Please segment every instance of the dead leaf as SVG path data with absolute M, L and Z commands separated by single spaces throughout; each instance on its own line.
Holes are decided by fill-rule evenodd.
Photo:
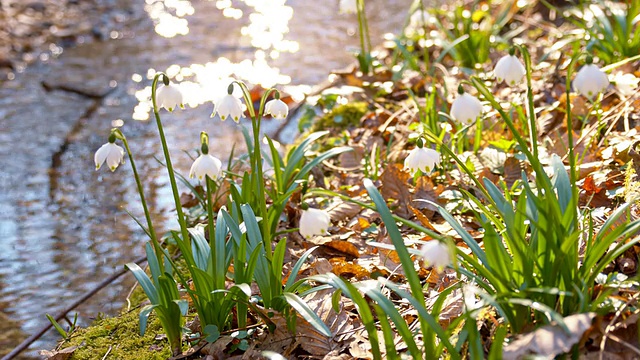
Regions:
M 510 157 L 505 160 L 504 166 L 504 180 L 508 188 L 511 188 L 514 183 L 518 180 L 522 178 L 522 169 L 519 160 L 514 157 Z
M 345 258 L 334 258 L 329 260 L 329 261 L 333 266 L 332 272 L 337 275 L 342 277 L 349 278 L 354 277 L 358 279 L 364 279 L 370 277 L 370 272 L 360 265 L 345 261 Z
M 437 210 L 437 203 L 438 195 L 432 179 L 423 175 L 417 180 L 412 200 L 413 200 L 411 206 L 422 211 L 423 214 L 429 219 L 431 219 Z
M 330 217 L 333 222 L 341 221 L 350 219 L 362 211 L 362 206 L 358 205 L 351 202 L 343 201 L 335 204 L 326 209 Z
M 224 359 L 229 356 L 225 353 L 227 346 L 235 339 L 231 336 L 222 336 L 214 342 L 206 345 L 200 350 L 200 353 L 206 355 L 211 355 L 215 359 Z
M 591 312 L 589 313 L 577 314 L 568 316 L 563 319 L 569 331 L 568 335 L 559 325 L 547 325 L 527 334 L 520 336 L 517 340 L 513 341 L 503 349 L 503 360 L 518 359 L 522 359 L 530 355 L 536 355 L 550 359 L 552 359 L 556 356 L 571 351 L 572 346 L 579 342 L 587 331 L 592 328 L 592 322 L 596 317 L 596 313 Z
M 397 215 L 406 218 L 412 215 L 407 206 L 411 204 L 412 197 L 409 190 L 408 181 L 410 177 L 409 173 L 402 171 L 400 164 L 392 164 L 385 169 L 380 178 L 382 185 L 380 192 L 385 199 L 393 199 L 397 201 L 398 207 L 394 211 Z
M 435 229 L 429 220 L 429 218 L 419 210 L 409 205 L 408 207 L 416 217 L 421 224 L 425 227 L 430 229 L 431 230 L 436 231 Z
M 69 359 L 78 347 L 79 346 L 71 346 L 58 351 L 40 350 L 39 354 L 47 357 L 47 360 L 64 360 Z
M 353 323 L 345 309 L 341 308 L 339 312 L 333 310 L 331 298 L 333 290 L 330 291 L 320 291 L 308 296 L 303 299 L 309 306 L 328 327 L 333 335 L 332 337 L 327 337 L 323 335 L 307 322 L 299 317 L 296 326 L 296 335 L 301 336 L 301 347 L 312 355 L 319 356 L 326 356 L 330 354 L 337 357 L 341 351 L 348 346 L 353 339 Z
M 343 253 L 351 256 L 357 258 L 361 255 L 360 254 L 356 246 L 348 241 L 339 240 L 335 240 L 324 244 L 326 246 L 339 251 Z

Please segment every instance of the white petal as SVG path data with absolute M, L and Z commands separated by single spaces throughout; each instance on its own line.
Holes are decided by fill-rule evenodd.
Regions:
M 591 99 L 592 98 L 599 93 L 605 90 L 609 85 L 609 81 L 606 75 L 599 68 L 599 67 L 593 64 L 589 64 L 583 66 L 577 74 L 574 80 L 573 85 L 574 89 L 580 94 L 585 96 Z
M 106 158 L 106 163 L 113 172 L 118 166 L 118 165 L 124 162 L 124 150 L 119 146 L 114 144 L 110 144 L 109 151 Z
M 640 79 L 634 76 L 633 74 L 619 72 L 614 76 L 613 80 L 621 94 L 627 97 L 633 95 L 637 91 L 639 83 L 640 83 Z
M 432 240 L 423 245 L 421 249 L 422 256 L 424 260 L 426 266 L 431 266 L 438 269 L 439 271 L 452 263 L 449 246 L 436 240 Z
M 440 154 L 435 150 L 428 148 L 423 148 L 415 147 L 410 153 L 405 160 L 405 169 L 408 169 L 412 176 L 418 170 L 419 170 L 426 174 L 430 173 L 434 168 L 434 167 L 440 163 Z
M 343 14 L 354 13 L 358 12 L 357 11 L 357 4 L 356 0 L 340 0 L 339 7 L 339 12 Z
M 96 152 L 94 156 L 94 161 L 96 166 L 96 170 L 98 170 L 105 161 L 109 152 L 109 147 L 110 143 L 105 143 L 107 144 L 102 145 Z
M 482 113 L 482 104 L 477 98 L 466 93 L 464 93 L 456 98 L 452 104 L 450 113 L 451 117 L 460 122 L 468 125 L 474 122 Z
M 198 167 L 201 160 L 202 156 L 199 156 L 194 162 L 191 167 L 190 170 L 189 174 L 189 178 L 194 178 L 196 170 Z
M 299 229 L 301 235 L 307 239 L 317 235 L 321 235 L 326 233 L 331 221 L 330 217 L 327 212 L 317 209 L 310 208 L 307 210 L 303 210 L 300 220 Z
M 505 81 L 508 85 L 512 86 L 521 81 L 523 77 L 526 73 L 526 70 L 524 66 L 516 56 L 508 55 L 501 58 L 497 63 L 495 67 L 494 72 L 499 82 L 500 81 Z
M 241 117 L 243 112 L 242 109 L 242 102 L 237 98 L 232 95 L 227 94 L 223 97 L 217 102 L 213 112 L 212 117 L 217 113 L 224 122 L 229 115 L 237 122 Z
M 183 104 L 183 95 L 179 87 L 171 84 L 167 86 L 163 86 L 159 87 L 156 91 L 156 101 L 159 107 L 163 107 L 170 111 Z
M 216 158 L 209 154 L 202 154 L 195 160 L 190 170 L 190 178 L 196 176 L 199 180 L 203 180 L 207 175 L 212 179 L 218 178 L 221 172 L 221 168 L 222 164 L 220 160 Z
M 288 114 L 288 107 L 286 103 L 279 99 L 274 99 L 270 101 L 265 105 L 265 114 L 271 115 L 275 118 L 280 119 L 285 119 Z

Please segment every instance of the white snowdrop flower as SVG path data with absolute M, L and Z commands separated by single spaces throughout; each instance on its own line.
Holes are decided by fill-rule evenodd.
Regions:
M 213 111 L 210 117 L 214 117 L 217 113 L 223 122 L 229 115 L 234 121 L 238 122 L 242 116 L 243 112 L 242 103 L 239 99 L 232 95 L 233 91 L 233 83 L 228 86 L 228 94 L 222 97 L 222 98 L 215 102 Z
M 170 84 L 161 86 L 156 90 L 156 102 L 159 108 L 163 107 L 169 111 L 173 111 L 178 106 L 183 107 L 183 96 L 182 92 L 179 87 L 175 85 Z
M 498 82 L 505 81 L 508 85 L 513 86 L 520 82 L 526 73 L 525 67 L 519 59 L 515 55 L 511 54 L 503 57 L 497 62 L 494 71 Z
M 422 246 L 421 251 L 425 266 L 429 266 L 433 267 L 437 269 L 437 271 L 442 271 L 444 268 L 452 263 L 452 254 L 450 253 L 450 249 L 448 245 L 437 240 L 433 240 L 426 243 Z
M 458 91 L 459 95 L 452 104 L 450 114 L 453 119 L 467 125 L 474 123 L 476 119 L 482 115 L 482 104 L 477 98 L 464 92 L 460 86 Z
M 475 318 L 478 314 L 478 310 L 484 306 L 485 306 L 484 301 L 476 297 L 483 291 L 474 283 L 464 285 L 462 289 L 464 302 L 466 311 L 471 313 L 471 316 Z
M 304 238 L 309 239 L 314 236 L 326 234 L 327 230 L 330 225 L 331 221 L 329 214 L 325 211 L 320 209 L 308 208 L 307 210 L 303 210 L 301 216 L 299 224 L 299 232 Z
M 357 13 L 357 0 L 340 0 L 339 5 L 339 11 L 342 15 L 343 14 Z
M 222 167 L 221 160 L 209 154 L 201 154 L 194 162 L 191 167 L 189 175 L 190 178 L 198 177 L 198 180 L 203 180 L 207 176 L 212 179 L 217 179 L 220 175 Z
M 637 92 L 639 83 L 640 83 L 640 79 L 636 77 L 632 74 L 628 73 L 617 72 L 612 79 L 620 93 L 624 96 L 627 97 L 631 96 Z
M 435 22 L 433 16 L 426 11 L 422 10 L 417 10 L 410 16 L 409 23 L 404 31 L 407 36 L 412 36 L 416 34 L 420 34 L 424 33 L 425 26 L 429 26 Z
M 580 94 L 585 96 L 590 99 L 599 93 L 607 89 L 609 82 L 607 75 L 600 70 L 600 68 L 592 63 L 592 57 L 588 56 L 585 64 L 578 72 L 573 82 L 574 89 Z
M 277 119 L 286 119 L 289 110 L 288 105 L 277 97 L 276 99 L 271 100 L 266 103 L 265 108 L 265 115 L 270 115 Z
M 99 148 L 96 152 L 94 156 L 94 161 L 96 166 L 96 170 L 99 170 L 102 165 L 106 161 L 107 165 L 113 173 L 119 165 L 119 164 L 124 163 L 124 155 L 125 153 L 123 148 L 115 144 L 115 138 L 114 141 L 110 141 Z
M 423 173 L 428 174 L 433 170 L 435 166 L 440 164 L 440 154 L 435 150 L 429 148 L 417 146 L 412 150 L 406 158 L 404 164 L 404 169 L 409 171 L 412 176 L 419 170 Z

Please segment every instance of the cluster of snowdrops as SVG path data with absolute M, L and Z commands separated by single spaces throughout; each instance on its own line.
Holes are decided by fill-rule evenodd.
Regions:
M 577 74 L 573 83 L 575 91 L 591 99 L 608 88 L 610 84 L 608 77 L 593 61 L 592 56 L 586 56 L 586 63 Z M 415 148 L 410 151 L 404 162 L 404 168 L 414 176 L 418 171 L 427 174 L 440 164 L 441 157 L 439 152 L 426 146 L 426 140 L 418 139 Z M 458 88 L 458 96 L 451 105 L 450 116 L 455 120 L 467 125 L 471 124 L 481 117 L 484 106 L 478 98 L 465 92 L 461 84 Z M 207 177 L 217 180 L 223 173 L 222 161 L 208 153 L 208 143 L 203 140 L 201 146 L 201 155 L 193 162 L 188 176 L 202 181 Z M 526 73 L 525 67 L 515 54 L 515 48 L 512 48 L 509 54 L 501 58 L 496 64 L 494 71 L 497 82 L 503 81 L 512 86 L 519 85 Z M 330 224 L 330 217 L 326 211 L 320 209 L 308 208 L 302 211 L 299 227 L 300 234 L 306 238 L 326 234 Z M 124 163 L 125 150 L 114 142 L 117 138 L 115 130 L 109 137 L 108 141 L 96 151 L 94 159 L 97 171 L 105 161 L 111 171 L 115 171 L 119 164 Z M 238 123 L 244 114 L 242 101 L 233 94 L 234 84 L 230 84 L 226 95 L 214 103 L 214 107 L 211 117 L 218 115 L 222 121 L 230 117 Z M 449 246 L 436 241 L 424 244 L 421 251 L 426 265 L 441 269 L 452 263 L 452 257 Z M 157 88 L 156 99 L 158 106 L 170 111 L 183 106 L 184 98 L 179 86 L 170 83 Z M 264 114 L 277 119 L 286 119 L 289 111 L 288 105 L 280 99 L 280 94 L 276 90 L 275 98 L 265 103 Z M 628 83 L 620 84 L 621 86 L 634 88 L 638 86 L 638 78 L 632 77 Z
M 231 226 L 233 220 L 224 208 L 215 216 L 211 205 L 212 192 L 220 178 L 230 178 L 223 169 L 222 161 L 209 153 L 208 135 L 203 132 L 200 137 L 200 153 L 191 166 L 189 176 L 205 184 L 210 249 L 202 253 L 208 260 L 200 264 L 196 253 L 204 240 L 197 229 L 188 228 L 181 206 L 174 174 L 159 115 L 160 107 L 172 112 L 185 102 L 179 85 L 171 84 L 165 74 L 157 74 L 152 85 L 152 99 L 182 233 L 173 235 L 183 254 L 193 266 L 194 282 L 205 291 L 204 296 L 195 297 L 197 310 L 202 322 L 207 341 L 214 342 L 222 329 L 229 324 L 230 306 L 239 306 L 237 301 L 226 298 L 224 293 L 247 299 L 251 294 L 246 285 L 255 280 L 263 293 L 262 299 L 265 308 L 278 307 L 276 297 L 283 295 L 282 260 L 287 239 L 281 239 L 274 249 L 272 245 L 284 206 L 301 181 L 294 166 L 302 161 L 304 151 L 300 150 L 286 170 L 281 159 L 275 163 L 275 168 L 282 168 L 269 187 L 262 168 L 260 129 L 260 120 L 263 115 L 281 119 L 287 118 L 289 109 L 277 90 L 269 89 L 262 97 L 259 110 L 255 111 L 247 88 L 242 82 L 236 81 L 229 85 L 227 94 L 215 102 L 212 117 L 217 116 L 223 121 L 230 117 L 238 123 L 247 110 L 252 121 L 253 147 L 249 146 L 251 169 L 242 176 L 242 191 L 232 194 L 235 202 L 246 193 L 241 205 L 231 204 L 238 220 L 253 218 L 247 229 L 253 228 L 257 234 L 247 252 L 242 248 L 240 226 Z M 171 274 L 170 257 L 158 242 L 145 201 L 140 178 L 136 170 L 134 160 L 122 131 L 116 128 L 112 130 L 107 142 L 96 151 L 94 161 L 98 170 L 105 162 L 112 172 L 124 161 L 124 156 L 129 155 L 148 225 L 146 231 L 152 241 L 146 248 L 152 275 L 151 280 L 136 264 L 128 264 L 152 303 L 143 308 L 140 315 L 141 332 L 144 332 L 148 315 L 152 310 L 156 312 L 171 344 L 174 355 L 180 353 L 182 316 L 187 313 Z M 414 177 L 429 174 L 441 163 L 442 144 L 428 145 L 434 138 L 419 133 L 415 148 L 410 150 L 404 162 L 404 169 Z M 585 63 L 575 76 L 572 84 L 575 91 L 593 101 L 610 86 L 608 76 L 595 64 L 590 56 L 586 56 Z M 470 127 L 483 116 L 483 104 L 477 97 L 465 92 L 462 83 L 458 88 L 458 95 L 451 105 L 449 117 Z M 455 247 L 443 238 L 423 243 L 420 253 L 426 265 L 440 271 L 449 266 L 455 266 Z M 527 74 L 527 70 L 513 48 L 495 64 L 494 74 L 497 81 L 516 87 Z M 324 210 L 311 208 L 303 202 L 298 232 L 305 238 L 327 234 L 331 221 L 329 214 Z M 286 301 L 304 316 L 315 316 L 292 292 L 298 282 L 294 283 L 299 267 L 297 263 L 285 287 Z M 486 305 L 479 289 L 473 283 L 462 288 L 467 311 L 471 312 Z M 218 233 L 216 229 L 227 229 L 239 248 L 224 256 L 226 233 Z M 228 263 L 233 256 L 236 289 L 225 289 Z M 339 153 L 328 151 L 326 155 L 320 156 L 300 170 L 301 177 L 322 160 Z M 248 263 L 255 267 L 256 260 L 261 268 L 241 279 L 240 269 Z M 238 313 L 238 325 L 246 325 L 247 302 Z M 214 284 L 212 292 L 205 278 L 196 268 L 208 271 Z M 639 81 L 634 77 L 628 84 L 617 83 L 618 86 L 637 87 Z M 235 87 L 240 87 L 245 105 L 234 94 Z M 267 272 L 273 279 L 259 278 Z M 237 240 L 231 228 L 238 229 Z M 123 143 L 124 148 L 116 144 L 117 139 Z M 274 159 L 279 155 L 271 148 Z M 268 204 L 265 193 L 273 202 Z M 214 217 L 219 223 L 214 228 Z M 195 243 L 188 244 L 192 236 Z M 274 97 L 267 102 L 270 93 Z M 160 79 L 164 84 L 158 87 Z M 414 291 L 419 292 L 419 284 Z M 221 254 L 216 258 L 214 252 Z M 166 288 L 167 280 L 171 286 Z M 170 301 L 160 300 L 164 297 Z

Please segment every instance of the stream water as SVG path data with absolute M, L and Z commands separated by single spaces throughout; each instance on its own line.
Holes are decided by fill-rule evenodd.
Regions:
M 342 68 L 354 60 L 350 52 L 358 47 L 356 15 L 338 15 L 338 1 L 323 2 L 296 0 L 193 1 L 147 0 L 131 7 L 126 27 L 107 32 L 108 39 L 65 48 L 58 57 L 48 57 L 14 73 L 0 87 L 0 275 L 0 355 L 5 354 L 46 323 L 45 313 L 55 314 L 127 263 L 143 255 L 144 234 L 123 209 L 143 217 L 130 167 L 126 164 L 112 173 L 105 169 L 94 171 L 93 153 L 104 143 L 112 126 L 121 126 L 129 141 L 144 181 L 146 194 L 157 225 L 162 231 L 173 227 L 171 197 L 165 170 L 155 159 L 162 157 L 154 121 L 149 121 L 148 93 L 154 71 L 166 71 L 177 80 L 187 82 L 195 90 L 194 107 L 162 115 L 175 166 L 185 175 L 192 164 L 184 151 L 193 151 L 199 144 L 199 132 L 204 129 L 210 133 L 212 154 L 225 159 L 234 143 L 243 143 L 238 124 L 208 118 L 213 106 L 208 100 L 224 89 L 232 77 L 267 86 L 277 85 L 294 94 L 309 90 L 312 85 L 324 82 L 331 70 Z M 372 39 L 380 39 L 384 32 L 397 32 L 405 21 L 411 0 L 384 1 L 372 0 L 366 2 Z M 117 314 L 134 279 L 127 274 L 77 309 L 81 324 L 88 324 L 97 313 Z M 56 334 L 50 331 L 22 357 L 33 358 L 37 350 L 55 347 Z

